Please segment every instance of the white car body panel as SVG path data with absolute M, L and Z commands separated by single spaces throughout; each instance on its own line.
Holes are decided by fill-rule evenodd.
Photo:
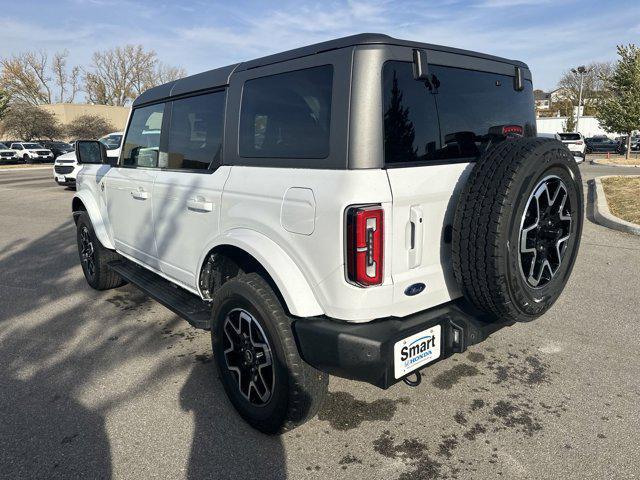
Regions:
M 387 173 L 393 194 L 393 228 L 390 237 L 394 243 L 392 263 L 392 273 L 394 285 L 394 303 L 397 313 L 404 315 L 440 304 L 461 296 L 454 277 L 451 264 L 451 245 L 445 241 L 444 237 L 447 227 L 453 225 L 453 216 L 460 191 L 473 165 L 468 163 L 416 167 L 388 169 Z M 426 287 L 423 293 L 414 297 L 405 295 L 406 288 L 417 283 L 424 283 Z M 411 248 L 411 238 L 412 222 L 415 235 L 413 248 Z
M 88 165 L 81 172 L 77 197 L 83 200 L 96 194 L 105 199 L 105 205 L 92 207 L 90 215 L 101 223 L 99 237 L 105 246 L 114 246 L 117 251 L 193 292 L 199 292 L 199 274 L 208 253 L 218 245 L 231 245 L 243 249 L 255 258 L 272 276 L 293 315 L 304 317 L 322 315 L 353 322 L 361 322 L 389 316 L 401 317 L 448 301 L 460 295 L 452 276 L 449 248 L 442 238 L 443 226 L 452 223 L 453 201 L 471 166 L 462 164 L 391 169 L 351 170 L 290 169 L 222 166 L 211 174 L 192 174 L 141 168 L 135 169 Z M 380 204 L 384 210 L 384 280 L 382 285 L 364 288 L 350 284 L 345 277 L 345 210 L 353 204 Z M 417 205 L 423 212 L 421 255 L 416 265 L 410 269 L 411 250 L 406 237 L 413 209 Z M 186 202 L 197 197 L 204 203 L 211 203 L 211 211 L 197 212 L 189 209 Z M 403 291 L 413 283 L 426 283 L 425 293 L 408 297 Z M 131 193 L 143 192 L 145 198 L 135 198 Z M 99 186 L 105 184 L 104 193 Z
M 152 201 L 153 184 L 157 173 L 155 169 L 135 168 L 110 168 L 103 181 L 108 215 L 113 236 L 113 242 L 117 251 L 124 253 L 157 270 L 161 270 L 157 254 L 154 232 Z
M 176 171 L 158 171 L 153 187 L 152 202 L 156 246 L 160 268 L 166 275 L 194 288 L 198 288 L 199 261 L 205 244 L 209 244 L 219 236 L 219 221 L 223 188 L 231 170 L 230 166 L 222 166 L 212 173 L 192 174 Z
M 78 190 L 74 196 L 74 201 L 76 198 L 82 202 L 90 218 L 97 237 L 103 246 L 110 249 L 115 249 L 112 237 L 110 225 L 104 207 L 104 202 L 99 202 L 103 205 L 97 205 L 96 198 L 101 198 L 101 195 L 96 196 L 95 187 L 96 184 L 91 185 L 92 181 L 90 180 L 84 183 L 84 188 Z

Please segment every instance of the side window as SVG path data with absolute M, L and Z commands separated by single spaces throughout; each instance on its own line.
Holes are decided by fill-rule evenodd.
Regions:
M 133 112 L 129 127 L 126 134 L 122 153 L 123 165 L 131 167 L 138 167 L 158 168 L 160 138 L 164 111 L 164 104 L 157 104 L 149 106 L 135 109 Z
M 221 161 L 222 142 L 224 119 L 225 92 L 217 92 L 173 101 L 170 126 L 168 138 L 168 157 L 163 168 L 175 169 L 206 170 L 212 165 L 217 166 Z
M 383 72 L 383 98 L 385 162 L 389 164 L 406 162 L 427 161 L 435 158 L 440 145 L 438 119 L 435 100 L 423 82 L 416 81 L 413 76 L 412 64 L 405 62 L 392 61 L 384 63 Z
M 333 69 L 331 64 L 249 80 L 244 83 L 241 106 L 239 152 L 242 157 L 300 158 L 325 158 L 329 155 Z

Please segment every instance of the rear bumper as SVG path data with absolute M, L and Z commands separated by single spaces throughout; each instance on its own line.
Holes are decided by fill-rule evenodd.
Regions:
M 350 323 L 324 318 L 301 319 L 294 322 L 293 328 L 302 358 L 317 369 L 339 377 L 366 382 L 381 388 L 385 389 L 403 379 L 394 377 L 394 347 L 395 343 L 409 336 L 439 324 L 442 328 L 440 342 L 441 355 L 436 361 L 427 364 L 423 369 L 451 355 L 465 351 L 467 347 L 485 340 L 490 334 L 513 323 L 502 323 L 490 322 L 471 310 L 463 301 L 459 300 L 403 318 L 391 318 L 378 320 L 367 323 Z

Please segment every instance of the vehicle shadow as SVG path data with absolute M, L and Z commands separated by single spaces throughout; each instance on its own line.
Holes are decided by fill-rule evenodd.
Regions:
M 191 371 L 180 393 L 180 404 L 182 408 L 194 414 L 195 427 L 188 466 L 187 478 L 192 479 L 212 478 L 223 479 L 254 478 L 266 477 L 272 479 L 286 479 L 286 474 L 284 450 L 280 437 L 263 435 L 250 427 L 239 416 L 228 401 L 221 383 L 214 374 L 215 366 L 212 362 L 198 364 Z
M 268 478 L 286 478 L 284 450 L 280 438 L 262 435 L 248 427 L 230 405 L 216 376 L 214 363 L 209 359 L 198 361 L 186 346 L 182 355 L 166 354 L 180 349 L 181 337 L 162 334 L 168 330 L 189 329 L 181 319 L 167 311 L 130 285 L 101 293 L 87 287 L 78 260 L 75 228 L 71 218 L 34 240 L 17 225 L 16 232 L 0 243 L 0 400 L 0 478 L 79 478 L 106 479 L 114 477 L 114 444 L 120 449 L 135 449 L 135 441 L 149 442 L 143 449 L 168 449 L 153 453 L 168 458 L 174 454 L 171 442 L 155 445 L 152 434 L 133 440 L 127 428 L 110 428 L 106 418 L 122 415 L 122 409 L 133 402 L 147 403 L 152 395 L 176 382 L 184 382 L 179 395 L 180 407 L 192 414 L 192 420 L 176 411 L 177 418 L 195 422 L 189 458 L 184 460 L 187 478 L 255 478 L 268 472 Z M 128 457 L 117 462 L 131 473 L 139 470 L 141 461 Z M 131 374 L 130 365 L 145 357 L 142 373 Z M 177 425 L 176 429 L 189 435 L 190 425 Z M 155 421 L 154 411 L 150 409 L 147 421 Z M 170 412 L 171 401 L 162 406 Z M 122 385 L 113 378 L 123 378 Z

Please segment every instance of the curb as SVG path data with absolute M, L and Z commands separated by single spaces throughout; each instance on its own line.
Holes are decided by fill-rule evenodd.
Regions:
M 603 163 L 595 159 L 594 160 L 590 160 L 591 165 L 597 165 L 609 167 L 632 168 L 640 168 L 640 165 L 621 165 L 617 164 Z
M 614 177 L 618 175 L 609 175 L 594 178 L 594 186 L 595 184 L 593 203 L 593 214 L 595 221 L 599 224 L 608 228 L 637 235 L 640 235 L 640 225 L 635 224 L 616 217 L 611 213 L 607 202 L 602 184 L 602 179 Z M 640 175 L 625 175 L 625 177 L 636 177 Z

